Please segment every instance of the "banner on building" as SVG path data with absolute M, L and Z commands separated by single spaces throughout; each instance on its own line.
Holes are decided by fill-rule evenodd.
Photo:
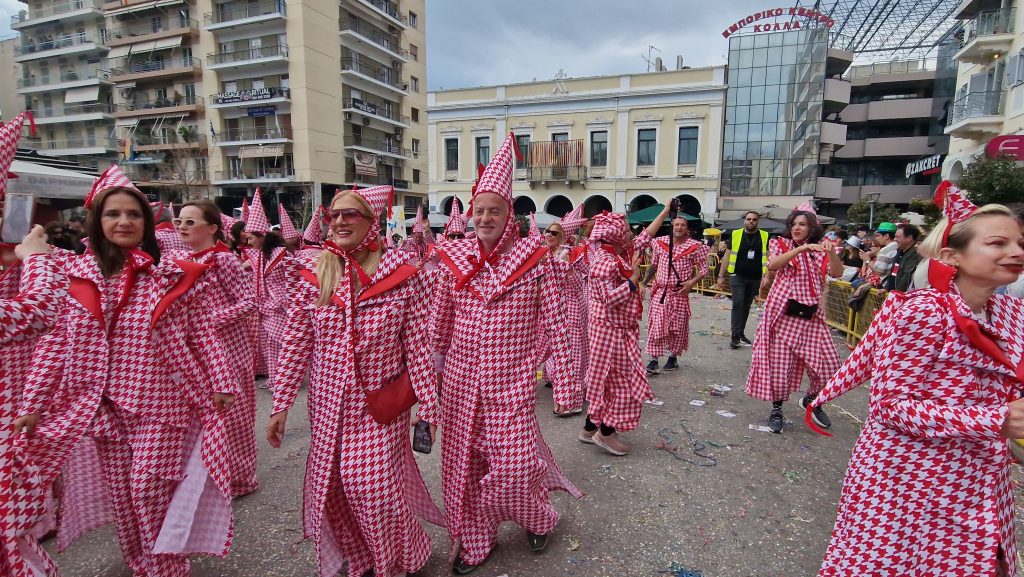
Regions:
M 275 144 L 271 145 L 251 146 L 239 147 L 239 158 L 275 157 L 280 157 L 284 155 L 284 144 Z
M 356 174 L 368 176 L 377 176 L 377 159 L 376 155 L 370 153 L 354 152 L 355 170 Z

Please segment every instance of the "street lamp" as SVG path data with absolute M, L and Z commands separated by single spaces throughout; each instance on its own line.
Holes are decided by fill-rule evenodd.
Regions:
M 867 193 L 866 192 L 865 197 L 869 205 L 869 229 L 873 229 L 873 222 L 875 205 L 876 205 L 880 197 L 881 193 L 877 192 Z

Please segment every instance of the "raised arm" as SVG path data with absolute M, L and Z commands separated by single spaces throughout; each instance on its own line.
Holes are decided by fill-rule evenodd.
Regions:
M 670 209 L 671 202 L 665 204 L 662 210 L 648 226 L 645 230 L 649 238 L 654 238 L 660 228 L 666 219 Z

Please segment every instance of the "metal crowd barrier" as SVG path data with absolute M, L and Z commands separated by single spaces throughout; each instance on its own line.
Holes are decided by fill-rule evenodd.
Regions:
M 838 280 L 830 280 L 826 285 L 822 300 L 825 311 L 826 324 L 844 335 L 849 346 L 854 346 L 863 336 L 887 295 L 887 291 L 871 288 L 860 311 L 855 311 L 848 306 L 849 299 L 853 293 L 853 287 L 849 282 Z M 717 285 L 719 257 L 712 253 L 707 259 L 708 272 L 695 286 L 693 290 L 699 294 L 731 296 L 731 289 L 728 281 L 720 290 Z

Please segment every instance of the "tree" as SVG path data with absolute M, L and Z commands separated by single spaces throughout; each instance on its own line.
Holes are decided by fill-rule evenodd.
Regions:
M 918 213 L 924 216 L 925 224 L 929 229 L 933 228 L 942 218 L 942 213 L 940 208 L 934 203 L 933 199 L 924 197 L 912 198 L 909 203 L 910 211 Z
M 861 199 L 850 205 L 847 210 L 847 218 L 851 224 L 869 224 L 871 213 L 871 208 L 869 203 L 865 199 Z M 893 204 L 887 203 L 880 204 L 876 203 L 874 210 L 874 218 L 872 224 L 876 225 L 881 222 L 896 222 L 901 211 Z
M 958 185 L 966 191 L 971 201 L 980 206 L 992 203 L 999 203 L 1003 204 L 1017 202 L 1024 198 L 1024 165 L 1019 164 L 1012 158 L 1004 155 L 996 158 L 990 158 L 986 156 L 978 156 L 966 167 Z

